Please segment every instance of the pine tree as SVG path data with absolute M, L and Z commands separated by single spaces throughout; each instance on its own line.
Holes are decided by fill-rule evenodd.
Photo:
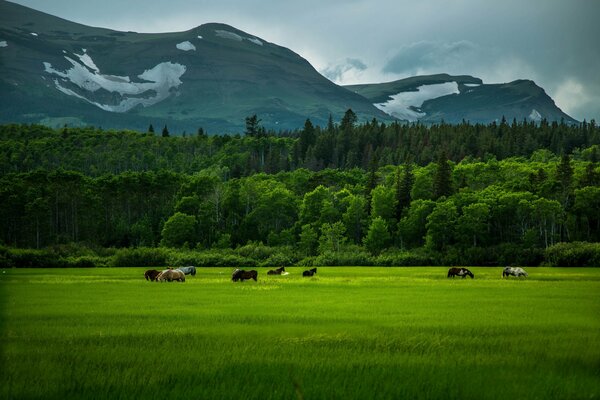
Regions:
M 245 118 L 246 129 L 245 130 L 245 135 L 249 136 L 254 137 L 258 136 L 262 129 L 261 129 L 260 125 L 261 119 L 258 119 L 257 115 L 255 114 L 253 115 Z
M 377 162 L 375 158 L 376 157 L 372 157 L 370 162 L 369 175 L 368 179 L 365 193 L 366 205 L 367 215 L 370 216 L 371 214 L 371 208 L 372 190 L 376 187 L 377 183 L 376 170 L 377 172 Z
M 330 134 L 331 133 L 335 130 L 335 126 L 333 122 L 333 119 L 332 114 L 329 114 L 328 122 L 327 126 L 327 130 Z
M 396 207 L 396 217 L 397 221 L 400 221 L 404 209 L 410 207 L 411 197 L 411 193 L 414 182 L 414 176 L 411 165 L 409 163 L 405 163 L 402 175 L 399 168 L 397 173 L 396 192 L 396 198 L 397 202 Z
M 352 109 L 348 109 L 345 113 L 344 116 L 341 121 L 340 128 L 343 132 L 349 131 L 353 129 L 354 125 L 357 121 L 357 117 L 355 113 L 354 113 Z
M 433 182 L 433 199 L 436 200 L 443 196 L 449 196 L 452 194 L 451 169 L 445 152 L 441 152 L 438 158 L 436 171 L 434 175 Z
M 309 147 L 314 145 L 316 141 L 315 129 L 310 119 L 306 119 L 305 123 L 304 128 L 300 133 L 299 143 L 300 147 L 300 157 L 305 160 L 306 153 Z
M 151 123 L 148 128 L 148 133 L 150 133 L 154 134 L 155 131 L 153 126 Z
M 167 125 L 165 125 L 162 131 L 162 137 L 168 137 L 170 136 L 169 131 L 167 127 Z
M 206 135 L 203 128 L 201 127 L 199 127 L 197 132 L 197 136 L 200 137 L 205 137 Z

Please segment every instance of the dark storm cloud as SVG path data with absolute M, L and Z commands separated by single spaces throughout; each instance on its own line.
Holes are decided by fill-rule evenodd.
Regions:
M 477 76 L 487 82 L 504 82 L 522 78 L 533 80 L 547 91 L 562 109 L 578 119 L 600 119 L 600 47 L 597 39 L 600 35 L 600 0 L 508 0 L 498 1 L 476 0 L 327 0 L 290 0 L 286 1 L 266 0 L 171 0 L 167 1 L 123 0 L 16 0 L 21 4 L 88 25 L 143 32 L 183 31 L 207 22 L 223 22 L 267 40 L 290 48 L 310 61 L 316 68 L 338 83 L 389 81 L 417 73 L 436 73 L 467 74 Z M 353 65 L 349 60 L 360 60 L 360 64 Z

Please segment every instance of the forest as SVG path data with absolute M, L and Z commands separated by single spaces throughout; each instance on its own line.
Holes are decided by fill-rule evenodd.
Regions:
M 502 121 L 486 125 L 464 123 L 458 125 L 384 124 L 375 120 L 360 124 L 350 109 L 342 120 L 323 128 L 313 126 L 309 119 L 301 131 L 269 132 L 262 129 L 256 116 L 247 118 L 245 134 L 207 136 L 201 128 L 194 134 L 170 134 L 166 125 L 161 132 L 106 131 L 94 127 L 52 129 L 37 125 L 0 125 L 0 266 L 81 266 L 196 265 L 200 266 L 363 265 L 600 265 L 600 169 L 598 163 L 600 130 L 594 121 L 571 125 L 563 123 Z

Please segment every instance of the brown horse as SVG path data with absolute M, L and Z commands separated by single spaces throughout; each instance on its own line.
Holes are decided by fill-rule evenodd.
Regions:
M 283 272 L 285 272 L 285 267 L 281 267 L 274 270 L 269 270 L 267 273 L 267 275 L 282 275 Z
M 312 268 L 312 269 L 304 271 L 303 270 L 302 276 L 305 277 L 311 277 L 317 273 L 317 268 Z
M 463 279 L 467 276 L 469 276 L 473 279 L 474 278 L 474 274 L 469 270 L 465 268 L 463 268 L 453 267 L 448 270 L 448 274 L 447 276 L 448 278 L 458 276 L 462 277 Z
M 182 271 L 178 270 L 168 269 L 163 271 L 156 277 L 156 281 L 159 282 L 169 281 L 168 282 L 174 281 L 185 282 L 185 275 Z
M 253 280 L 257 281 L 257 278 L 258 272 L 255 270 L 246 271 L 244 270 L 237 269 L 233 272 L 232 277 L 232 281 L 236 282 L 239 280 L 243 282 L 245 280 L 253 279 Z
M 144 274 L 146 280 L 149 281 L 155 281 L 157 277 L 160 273 L 160 271 L 154 270 L 146 270 Z

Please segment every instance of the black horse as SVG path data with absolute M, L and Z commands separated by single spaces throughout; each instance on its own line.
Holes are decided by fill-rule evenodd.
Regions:
M 161 272 L 156 270 L 152 269 L 154 270 L 147 270 L 144 275 L 146 280 L 153 281 L 155 281 L 157 277 L 160 273 Z
M 281 275 L 283 271 L 284 273 L 285 271 L 285 267 L 281 267 L 274 270 L 269 270 L 267 273 L 267 275 Z
M 462 277 L 463 279 L 467 276 L 469 276 L 473 279 L 474 278 L 474 274 L 469 270 L 465 268 L 461 268 L 453 267 L 448 270 L 448 274 L 447 276 L 448 278 L 458 276 Z
M 245 271 L 245 270 L 236 269 L 233 273 L 232 276 L 232 281 L 237 282 L 238 280 L 242 281 L 252 279 L 257 282 L 257 276 L 258 274 L 256 270 Z
M 317 268 L 312 268 L 312 269 L 304 271 L 302 274 L 303 277 L 311 277 L 317 273 Z

